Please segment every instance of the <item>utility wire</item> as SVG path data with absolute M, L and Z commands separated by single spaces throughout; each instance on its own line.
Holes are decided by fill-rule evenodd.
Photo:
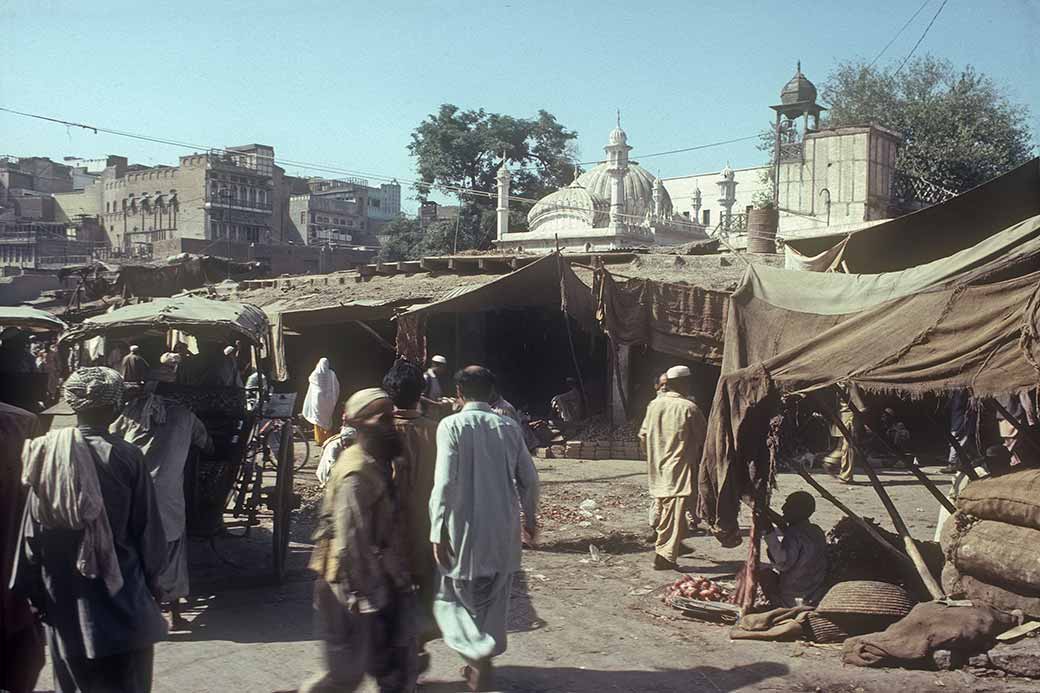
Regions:
M 449 193 L 474 196 L 495 197 L 495 193 L 470 189 L 463 187 L 411 180 L 406 178 L 352 170 L 332 165 L 299 161 L 277 157 L 271 162 L 308 170 L 351 176 L 356 176 L 379 181 L 403 183 L 414 186 L 421 186 Z M 96 134 L 103 133 L 153 143 L 163 144 L 197 151 L 201 150 L 222 152 L 231 155 L 240 155 L 241 153 L 221 147 L 215 147 L 181 141 L 168 138 L 145 135 L 51 117 L 0 106 L 0 111 L 20 116 L 92 131 Z M 641 155 L 642 159 L 709 148 L 759 138 L 759 134 L 668 151 Z M 533 203 L 537 200 L 510 197 L 513 201 Z M 603 161 L 578 162 L 578 165 L 599 164 Z
M 943 1 L 920 37 L 911 50 L 903 60 L 893 75 L 898 75 L 902 69 L 913 55 L 924 39 L 927 34 L 946 5 L 949 0 L 943 0 Z
M 931 0 L 925 0 L 921 5 L 889 41 L 879 53 L 873 59 L 868 66 L 868 69 L 872 68 L 877 62 L 892 45 L 896 40 L 914 20 Z

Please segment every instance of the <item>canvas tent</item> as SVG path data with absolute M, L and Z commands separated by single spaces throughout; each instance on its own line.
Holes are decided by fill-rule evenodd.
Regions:
M 494 310 L 551 305 L 558 305 L 581 325 L 589 329 L 594 324 L 593 307 L 589 288 L 576 276 L 568 263 L 558 254 L 550 254 L 522 268 L 501 276 L 485 284 L 473 286 L 464 286 L 435 302 L 419 306 L 405 312 L 398 317 L 397 348 L 400 355 L 419 363 L 426 362 L 426 322 L 432 316 L 445 313 L 475 313 Z
M 1034 158 L 1023 165 L 947 201 L 895 219 L 868 227 L 848 235 L 843 234 L 797 239 L 786 239 L 786 248 L 795 253 L 800 263 L 813 265 L 813 270 L 822 271 L 843 266 L 851 273 L 879 273 L 897 271 L 931 262 L 971 247 L 1010 226 L 1040 213 L 1040 158 Z
M 1038 290 L 1040 286 L 1040 219 L 1039 215 L 1011 227 L 976 246 L 939 261 L 898 273 L 875 275 L 811 274 L 750 269 L 745 282 L 731 298 L 723 374 L 716 390 L 700 474 L 700 514 L 721 535 L 736 532 L 739 503 L 755 479 L 769 472 L 766 442 L 770 419 L 777 411 L 778 395 L 810 392 L 835 384 L 853 384 L 864 391 L 897 392 L 911 397 L 963 388 L 975 396 L 1002 395 L 1037 385 Z

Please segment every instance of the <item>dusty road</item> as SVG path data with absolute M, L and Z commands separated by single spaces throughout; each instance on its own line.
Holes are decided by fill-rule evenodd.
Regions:
M 514 589 L 509 651 L 497 661 L 499 688 L 504 691 L 596 693 L 601 691 L 720 692 L 727 691 L 1036 691 L 1036 682 L 976 678 L 966 673 L 860 669 L 841 666 L 839 647 L 729 641 L 727 628 L 685 619 L 650 593 L 676 576 L 651 570 L 652 550 L 642 539 L 646 532 L 645 463 L 634 461 L 537 460 L 543 484 L 542 514 L 546 517 L 540 550 L 525 552 L 524 571 Z M 312 636 L 309 577 L 305 567 L 312 514 L 303 509 L 295 532 L 290 579 L 283 587 L 264 586 L 268 541 L 262 530 L 245 539 L 222 539 L 216 546 L 223 560 L 205 543 L 192 545 L 193 592 L 189 631 L 174 634 L 156 649 L 155 691 L 272 691 L 294 688 L 319 666 L 319 650 Z M 936 504 L 910 476 L 895 471 L 883 477 L 916 537 L 930 540 L 937 515 Z M 702 537 L 687 541 L 696 554 L 680 560 L 685 570 L 710 576 L 733 574 L 746 556 L 747 546 L 723 550 L 714 539 Z M 435 692 L 462 691 L 458 659 L 439 642 L 432 645 L 433 665 L 421 690 Z M 819 479 L 853 509 L 880 519 L 884 513 L 868 485 L 843 486 L 820 474 Z M 815 521 L 828 530 L 839 517 L 838 512 L 821 500 Z M 784 473 L 777 498 L 805 485 L 799 477 Z M 594 499 L 601 519 L 583 517 L 576 509 L 583 499 Z M 305 495 L 313 497 L 311 465 L 296 482 Z M 40 681 L 40 691 L 50 688 L 49 673 Z M 590 543 L 600 551 L 600 561 L 590 557 Z

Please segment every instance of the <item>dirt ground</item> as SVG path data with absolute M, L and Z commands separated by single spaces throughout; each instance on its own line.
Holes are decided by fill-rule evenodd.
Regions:
M 508 651 L 496 661 L 499 690 L 542 692 L 656 691 L 663 692 L 783 691 L 888 692 L 894 689 L 921 691 L 1036 691 L 1038 682 L 976 677 L 964 671 L 941 672 L 845 667 L 840 662 L 840 646 L 730 641 L 727 627 L 687 619 L 658 600 L 659 589 L 677 576 L 652 570 L 652 547 L 645 543 L 648 496 L 645 490 L 645 462 L 623 460 L 585 461 L 537 460 L 543 486 L 541 510 L 543 529 L 540 549 L 525 552 L 523 569 L 514 586 Z M 247 538 L 192 544 L 193 595 L 188 612 L 190 630 L 174 633 L 156 650 L 155 691 L 270 691 L 292 689 L 320 667 L 320 649 L 311 632 L 310 576 L 305 569 L 316 492 L 312 461 L 296 480 L 305 501 L 295 524 L 289 581 L 279 587 L 268 583 L 269 535 L 263 527 L 254 529 Z M 938 505 L 909 474 L 891 471 L 882 477 L 917 539 L 931 539 Z M 710 536 L 687 540 L 695 554 L 679 560 L 684 571 L 719 578 L 734 574 L 746 557 L 747 545 L 725 550 Z M 457 657 L 439 642 L 431 646 L 433 662 L 420 690 L 441 693 L 462 691 Z M 821 473 L 817 478 L 856 512 L 881 519 L 884 512 L 868 484 L 843 486 Z M 815 521 L 827 530 L 839 519 L 839 512 L 821 500 Z M 777 498 L 806 485 L 798 476 L 783 473 Z M 581 514 L 577 506 L 588 498 L 599 506 L 591 519 Z M 46 671 L 38 689 L 50 688 L 50 674 Z M 362 690 L 375 691 L 370 681 Z

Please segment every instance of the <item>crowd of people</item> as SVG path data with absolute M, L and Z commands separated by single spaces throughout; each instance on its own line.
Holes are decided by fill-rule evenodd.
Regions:
M 400 358 L 380 382 L 341 399 L 339 382 L 327 359 L 321 358 L 310 377 L 302 411 L 323 447 L 317 474 L 324 490 L 309 566 L 317 574 L 314 590 L 316 632 L 323 642 L 323 671 L 301 684 L 300 691 L 350 691 L 369 674 L 383 691 L 410 691 L 430 664 L 426 644 L 439 637 L 463 659 L 461 674 L 470 690 L 489 690 L 494 679 L 493 659 L 506 650 L 510 592 L 524 544 L 537 545 L 538 476 L 519 414 L 501 394 L 492 371 L 474 364 L 449 377 L 447 358 L 434 356 L 427 370 Z M 234 347 L 208 349 L 196 356 L 179 344 L 152 369 L 133 344 L 118 359 L 121 373 L 104 365 L 79 368 L 62 385 L 63 400 L 76 413 L 77 425 L 28 440 L 21 461 L 21 477 L 4 486 L 6 513 L 19 506 L 26 509 L 1 548 L 14 559 L 5 600 L 5 651 L 23 653 L 0 686 L 10 691 L 30 691 L 42 664 L 42 641 L 49 645 L 57 691 L 150 690 L 155 643 L 164 638 L 169 625 L 184 627 L 179 603 L 189 593 L 184 485 L 185 464 L 191 450 L 211 451 L 214 444 L 204 424 L 189 409 L 156 393 L 164 366 L 171 366 L 175 382 L 242 383 Z M 677 365 L 659 376 L 657 397 L 648 405 L 639 434 L 647 458 L 654 570 L 677 570 L 685 539 L 697 533 L 697 475 L 708 424 L 691 395 L 691 369 Z M 766 541 L 772 564 L 759 581 L 777 604 L 811 603 L 818 598 L 826 563 L 822 531 L 809 521 L 815 505 L 811 495 L 792 494 Z M 584 415 L 585 401 L 577 379 L 550 404 L 560 421 L 576 421 Z M 29 436 L 25 412 L 7 406 L 0 411 L 7 455 Z M 254 389 L 270 388 L 259 372 L 245 382 Z M 340 410 L 339 432 L 331 423 Z
M 354 690 L 368 674 L 386 691 L 411 691 L 430 661 L 425 645 L 438 636 L 461 655 L 465 681 L 472 690 L 488 690 L 493 679 L 492 659 L 506 649 L 506 626 L 513 574 L 520 569 L 521 537 L 535 544 L 539 479 L 513 409 L 497 391 L 494 374 L 480 366 L 465 367 L 454 376 L 455 412 L 440 418 L 425 412 L 431 386 L 420 366 L 399 359 L 377 387 L 364 388 L 344 400 L 340 441 L 325 441 L 337 453 L 324 471 L 324 494 L 310 564 L 317 576 L 314 599 L 317 634 L 323 640 L 324 671 L 301 685 L 303 691 Z M 57 691 L 147 691 L 151 688 L 155 643 L 165 638 L 169 627 L 184 627 L 179 601 L 188 594 L 184 470 L 191 448 L 210 452 L 214 444 L 203 423 L 189 409 L 157 394 L 157 374 L 131 344 L 118 359 L 121 372 L 106 366 L 87 366 L 74 371 L 61 387 L 65 403 L 76 415 L 76 425 L 31 438 L 35 416 L 13 406 L 0 405 L 0 432 L 4 437 L 3 510 L 9 522 L 3 537 L 4 581 L 3 641 L 5 653 L 18 654 L 0 671 L 0 689 L 31 692 L 42 667 L 46 641 Z M 305 409 L 326 432 L 338 402 L 338 382 L 327 361 L 316 368 Z M 199 357 L 175 349 L 168 361 L 179 375 Z M 221 364 L 210 359 L 206 371 L 220 376 Z M 449 390 L 444 389 L 433 401 L 447 403 Z

